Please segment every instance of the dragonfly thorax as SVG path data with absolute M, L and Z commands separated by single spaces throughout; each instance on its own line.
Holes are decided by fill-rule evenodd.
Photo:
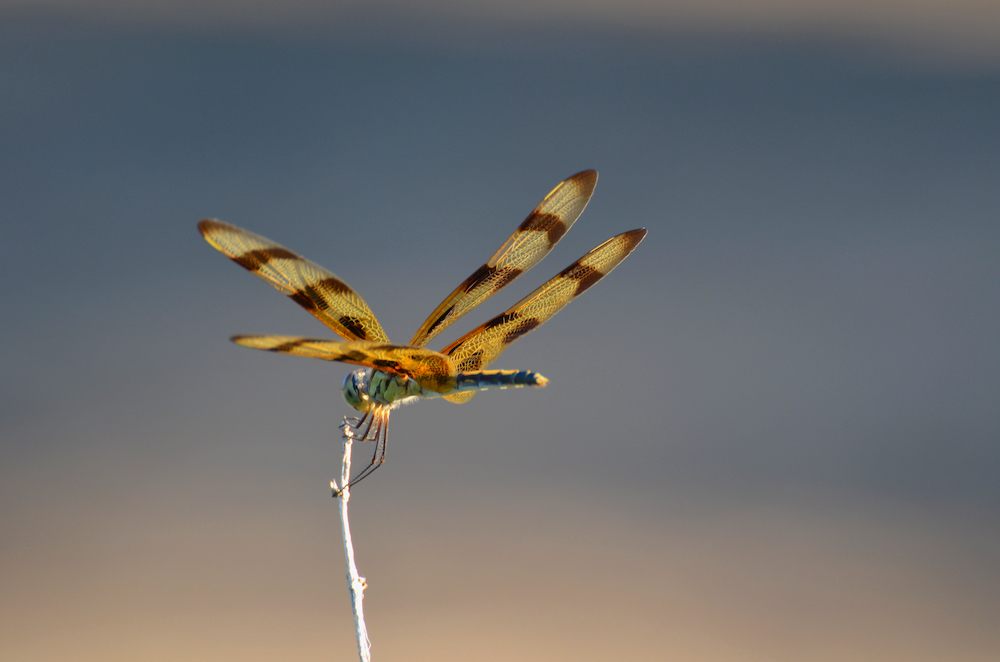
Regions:
M 397 406 L 406 401 L 425 394 L 417 382 L 403 375 L 368 369 L 370 370 L 356 370 L 345 377 L 343 385 L 343 395 L 346 402 L 355 409 L 363 413 L 368 412 L 374 405 Z

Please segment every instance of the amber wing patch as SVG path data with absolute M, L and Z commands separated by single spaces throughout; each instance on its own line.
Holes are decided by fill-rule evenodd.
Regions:
M 235 226 L 213 219 L 204 219 L 197 225 L 208 243 L 254 274 L 268 282 L 301 306 L 335 332 L 348 340 L 361 340 L 387 343 L 389 339 L 365 301 L 343 281 L 331 272 L 264 237 Z
M 513 307 L 485 323 L 449 345 L 441 351 L 452 358 L 460 372 L 485 369 L 511 344 L 543 324 L 569 303 L 609 273 L 629 255 L 647 234 L 645 229 L 637 229 L 609 239 L 572 264 Z
M 542 260 L 573 225 L 585 208 L 593 193 L 598 176 L 595 170 L 587 170 L 576 174 L 557 185 L 528 216 L 494 255 L 468 278 L 442 302 L 420 327 L 410 343 L 415 346 L 424 346 L 437 335 L 468 312 L 486 300 Z

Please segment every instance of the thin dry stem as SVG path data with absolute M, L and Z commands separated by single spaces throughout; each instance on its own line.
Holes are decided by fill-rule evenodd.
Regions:
M 331 481 L 334 497 L 338 498 L 345 555 L 348 570 L 347 574 L 355 623 L 359 655 L 361 662 L 370 662 L 370 653 L 371 643 L 368 637 L 363 611 L 363 593 L 366 586 L 365 578 L 360 576 L 355 563 L 353 545 L 350 530 L 348 514 L 348 506 L 350 495 L 351 452 L 354 438 L 354 431 L 345 417 L 342 425 L 344 444 L 341 478 L 339 482 Z

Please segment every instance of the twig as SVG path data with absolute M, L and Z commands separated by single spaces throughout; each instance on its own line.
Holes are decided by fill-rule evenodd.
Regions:
M 348 519 L 348 504 L 350 497 L 350 489 L 351 453 L 354 436 L 354 432 L 346 417 L 342 425 L 344 444 L 341 478 L 339 482 L 331 481 L 333 496 L 338 499 L 345 555 L 348 570 L 347 574 L 355 623 L 359 655 L 361 662 L 371 662 L 370 651 L 371 643 L 368 637 L 363 611 L 363 593 L 366 586 L 365 578 L 360 576 L 355 563 L 353 546 Z

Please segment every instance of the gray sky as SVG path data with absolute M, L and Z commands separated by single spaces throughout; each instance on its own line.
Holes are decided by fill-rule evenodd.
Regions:
M 405 0 L 379 0 L 375 2 L 306 0 L 211 0 L 201 1 L 151 0 L 138 3 L 120 0 L 0 0 L 0 14 L 72 16 L 92 21 L 174 28 L 331 31 L 355 39 L 384 39 L 388 33 L 397 39 L 444 41 L 459 44 L 479 43 L 484 34 L 544 26 L 552 30 L 590 28 L 661 33 L 848 40 L 924 63 L 970 64 L 995 66 L 1000 59 L 1000 4 L 987 0 L 887 0 L 865 1 L 823 0 L 520 0 L 507 2 L 431 0 L 416 3 Z
M 484 261 L 556 182 L 586 167 L 602 173 L 595 196 L 579 222 L 544 263 L 446 333 L 436 348 L 496 314 L 601 241 L 636 226 L 649 229 L 647 240 L 607 279 L 505 354 L 496 367 L 538 370 L 552 380 L 546 390 L 483 394 L 465 406 L 424 402 L 394 413 L 387 464 L 354 492 L 352 516 L 377 654 L 441 660 L 444 640 L 456 659 L 606 659 L 617 654 L 638 660 L 994 660 L 998 639 L 1000 398 L 1000 79 L 994 70 L 911 67 L 850 40 L 673 36 L 575 26 L 470 47 L 330 35 L 105 24 L 24 16 L 0 21 L 0 239 L 9 250 L 0 265 L 0 333 L 7 342 L 0 369 L 0 640 L 16 659 L 263 659 L 351 655 L 352 631 L 329 479 L 337 467 L 336 421 L 348 411 L 338 389 L 347 367 L 246 350 L 227 342 L 232 333 L 329 334 L 313 318 L 204 244 L 194 224 L 210 215 L 264 234 L 331 269 L 361 292 L 393 340 L 405 341 L 440 300 Z

